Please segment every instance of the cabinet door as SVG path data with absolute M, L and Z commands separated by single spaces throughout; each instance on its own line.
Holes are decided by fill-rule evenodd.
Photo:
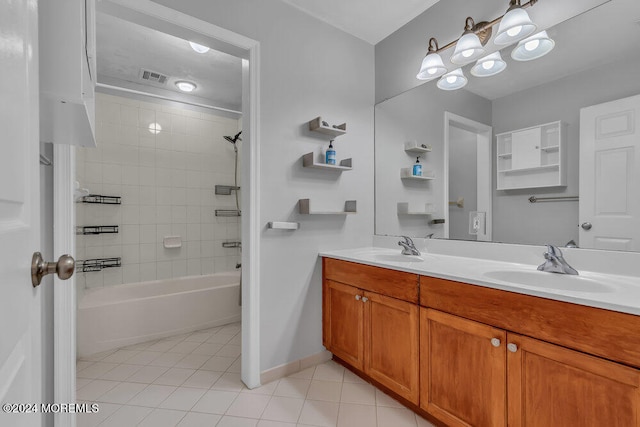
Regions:
M 506 425 L 506 332 L 486 325 L 430 309 L 420 308 L 420 377 L 420 407 L 450 426 L 498 427 Z
M 512 135 L 512 169 L 522 169 L 535 167 L 539 167 L 541 163 L 540 145 L 541 141 L 541 128 L 536 128 L 515 132 Z
M 417 305 L 374 293 L 365 292 L 365 365 L 364 370 L 367 375 L 413 403 L 418 405 L 419 389 L 419 309 Z
M 362 301 L 363 292 L 357 288 L 329 280 L 325 280 L 323 286 L 323 306 L 323 334 L 325 347 L 335 355 L 355 368 L 362 370 L 364 361 L 364 305 Z
M 509 349 L 507 353 L 508 373 L 508 417 L 510 426 L 544 427 L 553 426 L 599 427 L 604 426 L 639 426 L 640 388 L 640 371 L 612 362 L 544 342 L 510 333 L 508 337 Z

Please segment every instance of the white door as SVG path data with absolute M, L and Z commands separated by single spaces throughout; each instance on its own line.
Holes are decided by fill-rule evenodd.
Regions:
M 41 290 L 32 287 L 30 277 L 31 254 L 39 249 L 39 159 L 37 31 L 37 3 L 31 0 L 0 1 L 0 147 L 0 391 L 0 426 L 41 426 L 41 413 L 6 414 L 6 404 L 30 404 L 42 402 L 41 357 L 42 353 L 40 324 Z
M 580 162 L 579 243 L 580 247 L 614 250 L 640 251 L 640 177 L 639 173 L 640 161 L 640 95 L 581 109 L 580 119 Z

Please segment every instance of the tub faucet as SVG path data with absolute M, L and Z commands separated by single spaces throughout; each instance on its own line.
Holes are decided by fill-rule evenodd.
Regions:
M 564 258 L 560 249 L 552 245 L 546 244 L 547 250 L 543 255 L 546 261 L 537 268 L 538 270 L 548 272 L 563 274 L 578 275 L 578 272 L 567 263 Z
M 405 241 L 400 240 L 397 244 L 403 247 L 402 254 L 405 255 L 419 255 L 421 254 L 419 250 L 415 247 L 415 245 L 413 241 L 410 237 L 406 236 L 401 236 L 404 240 Z

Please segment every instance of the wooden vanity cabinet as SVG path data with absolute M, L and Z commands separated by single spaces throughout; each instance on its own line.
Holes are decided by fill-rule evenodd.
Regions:
M 419 309 L 417 304 L 418 294 L 418 276 L 359 264 L 329 259 L 324 259 L 323 279 L 323 345 L 337 357 L 370 378 L 383 385 L 417 406 L 419 395 Z

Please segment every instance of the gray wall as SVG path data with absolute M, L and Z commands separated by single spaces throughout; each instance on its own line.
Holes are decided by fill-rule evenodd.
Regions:
M 373 227 L 373 131 L 374 77 L 374 47 L 277 0 L 155 0 L 156 2 L 251 38 L 260 42 L 261 68 L 261 197 L 260 216 L 264 224 L 269 221 L 301 221 L 301 229 L 294 232 L 263 231 L 261 238 L 261 370 L 267 369 L 323 351 L 321 333 L 321 270 L 318 251 L 370 245 Z M 319 153 L 327 147 L 328 139 L 309 134 L 307 122 L 320 114 L 331 123 L 347 122 L 348 133 L 338 139 L 335 145 L 338 159 L 353 157 L 354 169 L 339 175 L 301 168 L 301 155 L 313 151 Z M 309 197 L 318 210 L 343 209 L 345 200 L 357 200 L 358 214 L 347 216 L 300 216 L 297 212 L 297 200 Z
M 559 120 L 567 123 L 567 186 L 548 190 L 537 189 L 502 191 L 495 191 L 496 165 L 493 161 L 493 183 L 494 241 L 513 243 L 541 244 L 550 243 L 563 245 L 573 238 L 578 243 L 578 202 L 552 202 L 531 204 L 526 200 L 530 195 L 553 196 L 578 196 L 579 160 L 579 114 L 581 108 L 633 95 L 640 93 L 640 58 L 610 64 L 586 71 L 543 85 L 507 96 L 493 101 L 493 130 L 495 134 Z

